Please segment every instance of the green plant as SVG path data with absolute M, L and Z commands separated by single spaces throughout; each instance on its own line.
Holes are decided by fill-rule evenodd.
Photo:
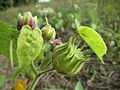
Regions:
M 84 90 L 84 89 L 81 82 L 79 81 L 76 83 L 75 90 Z
M 46 21 L 47 25 L 41 30 L 38 28 L 36 18 L 32 17 L 31 13 L 27 11 L 23 16 L 19 15 L 18 22 L 18 30 L 14 29 L 5 23 L 1 22 L 0 23 L 0 41 L 1 39 L 0 46 L 0 52 L 11 60 L 11 67 L 13 70 L 13 61 L 19 62 L 18 63 L 19 68 L 14 72 L 11 78 L 11 80 L 13 80 L 17 78 L 20 74 L 24 74 L 29 71 L 32 72 L 33 74 L 29 76 L 33 78 L 28 78 L 28 80 L 32 81 L 29 87 L 28 86 L 28 90 L 33 90 L 41 77 L 41 75 L 52 70 L 56 70 L 61 73 L 67 75 L 76 75 L 84 65 L 86 62 L 90 60 L 90 55 L 87 55 L 86 50 L 84 52 L 82 47 L 78 47 L 80 43 L 81 42 L 76 40 L 76 39 L 81 37 L 88 45 L 94 52 L 98 57 L 102 63 L 104 63 L 102 57 L 106 52 L 107 48 L 101 36 L 94 30 L 88 27 L 84 26 L 79 26 L 78 22 L 76 21 L 75 25 L 78 32 L 72 37 L 70 37 L 69 41 L 65 43 L 63 43 L 58 40 L 54 40 L 56 35 L 55 29 L 49 24 L 47 19 L 46 17 Z M 16 85 L 15 84 L 15 88 L 19 88 L 18 87 L 26 89 L 26 84 L 22 81 L 18 81 Z M 38 65 L 38 62 L 42 63 Z M 65 67 L 65 68 L 62 67 L 66 66 Z

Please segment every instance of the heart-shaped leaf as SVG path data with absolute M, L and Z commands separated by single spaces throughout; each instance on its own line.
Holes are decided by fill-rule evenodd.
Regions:
M 25 72 L 35 59 L 39 56 L 41 51 L 42 51 L 43 46 L 43 42 L 44 42 L 42 37 L 41 32 L 39 29 L 39 28 L 32 29 L 32 28 L 27 25 L 25 26 L 23 26 L 20 32 L 20 34 L 17 41 L 17 54 L 19 65 L 20 68 L 13 74 L 12 79 L 15 79 L 21 72 Z

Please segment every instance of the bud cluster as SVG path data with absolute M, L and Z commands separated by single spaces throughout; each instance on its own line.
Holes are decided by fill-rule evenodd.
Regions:
M 73 38 L 71 37 L 68 42 L 63 44 L 61 41 L 62 40 L 55 39 L 57 40 L 54 40 L 56 35 L 55 29 L 49 24 L 47 19 L 46 17 L 46 21 L 47 25 L 43 27 L 41 31 L 43 33 L 41 34 L 43 38 L 45 43 L 52 43 L 54 49 L 52 49 L 53 55 L 53 62 L 52 62 L 54 67 L 57 71 L 66 75 L 73 75 L 77 74 L 77 73 L 83 66 L 85 62 L 89 60 L 89 58 L 88 60 L 84 54 L 84 52 L 80 51 L 83 49 L 79 48 L 78 49 L 78 45 L 75 45 L 76 38 Z M 23 29 L 24 27 L 22 26 L 26 25 L 29 25 L 32 29 L 34 31 L 37 29 L 33 29 L 37 27 L 37 17 L 32 17 L 31 13 L 29 12 L 26 13 L 25 12 L 23 16 L 22 17 L 20 13 L 18 16 L 18 24 L 17 28 L 22 31 L 21 28 Z M 26 74 L 28 78 L 29 78 L 33 77 L 34 79 L 34 75 L 32 73 L 29 72 Z M 29 32 L 24 32 L 27 33 Z M 36 47 L 35 49 L 37 50 Z M 25 35 L 24 37 L 26 37 Z
M 21 30 L 23 26 L 27 25 L 32 28 L 32 30 L 37 27 L 38 23 L 37 20 L 37 16 L 33 17 L 31 13 L 32 12 L 25 12 L 23 16 L 19 13 L 18 15 L 17 28 L 19 30 Z M 47 25 L 42 28 L 42 35 L 43 37 L 46 42 L 50 42 L 54 40 L 56 35 L 55 29 L 48 23 L 48 20 L 46 16 L 46 21 Z

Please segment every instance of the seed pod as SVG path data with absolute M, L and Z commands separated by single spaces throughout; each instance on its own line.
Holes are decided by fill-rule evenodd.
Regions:
M 24 13 L 23 17 L 19 12 L 18 16 L 17 27 L 18 30 L 22 30 L 21 29 L 24 25 L 28 25 L 33 29 L 38 26 L 36 25 L 38 24 L 37 21 L 37 16 L 33 17 L 32 18 L 32 14 L 29 12 L 25 12 L 27 13 Z
M 54 40 L 56 35 L 55 29 L 49 24 L 47 19 L 46 17 L 46 21 L 47 25 L 42 28 L 42 34 L 45 41 L 50 42 Z
M 54 66 L 57 71 L 66 75 L 74 75 L 78 73 L 78 72 L 83 66 L 86 61 L 88 61 L 88 59 L 86 59 L 83 52 L 82 53 L 80 47 L 78 50 L 77 46 L 73 45 L 75 44 L 75 40 L 72 38 L 71 38 L 68 43 L 66 43 L 62 45 L 56 46 L 53 51 L 53 62 Z

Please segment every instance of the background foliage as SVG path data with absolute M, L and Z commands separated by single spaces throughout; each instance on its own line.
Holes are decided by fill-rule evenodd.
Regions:
M 8 8 L 18 6 L 25 5 L 28 4 L 26 5 L 37 2 L 37 0 L 0 0 L 0 10 L 4 10 Z

